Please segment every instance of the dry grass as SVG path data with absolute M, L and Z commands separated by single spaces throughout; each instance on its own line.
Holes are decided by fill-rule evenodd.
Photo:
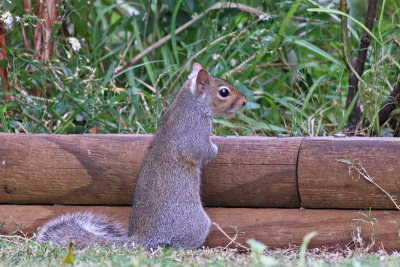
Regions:
M 396 209 L 400 211 L 400 207 L 393 196 L 391 195 L 384 189 L 378 184 L 375 182 L 373 178 L 369 175 L 367 171 L 363 166 L 362 162 L 358 159 L 354 159 L 354 160 L 350 158 L 351 159 L 345 159 L 339 160 L 337 161 L 342 162 L 349 165 L 349 176 L 353 179 L 358 180 L 362 178 L 366 180 L 376 187 L 382 192 L 392 201 L 396 208 Z M 354 176 L 353 172 L 354 170 L 355 174 Z

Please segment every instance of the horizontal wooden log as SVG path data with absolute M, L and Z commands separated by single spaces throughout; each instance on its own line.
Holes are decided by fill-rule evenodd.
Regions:
M 212 207 L 300 207 L 300 197 L 304 208 L 339 208 L 354 209 L 371 207 L 375 209 L 394 209 L 394 203 L 378 188 L 358 175 L 353 168 L 349 175 L 349 166 L 338 160 L 349 159 L 365 169 L 375 182 L 395 198 L 400 199 L 400 174 L 397 170 L 397 159 L 400 154 L 400 138 L 276 138 L 254 137 L 214 137 L 213 141 L 219 146 L 219 153 L 216 159 L 206 166 L 203 172 L 202 195 L 205 205 Z M 34 135 L 0 134 L 0 203 L 13 204 L 79 204 L 102 205 L 131 205 L 135 183 L 143 156 L 152 137 L 148 135 Z M 298 159 L 298 188 L 296 182 L 296 159 L 301 142 L 301 147 Z
M 15 204 L 79 204 L 102 205 L 131 205 L 135 184 L 143 157 L 151 140 L 152 135 L 40 135 L 0 134 L 0 203 Z M 219 146 L 219 155 L 203 169 L 202 196 L 205 206 L 245 207 L 300 207 L 296 179 L 296 164 L 301 138 L 230 137 L 213 137 L 213 141 Z
M 246 240 L 253 238 L 265 244 L 270 248 L 285 248 L 291 245 L 300 245 L 304 236 L 311 231 L 318 231 L 318 235 L 312 239 L 309 247 L 328 247 L 332 248 L 359 245 L 359 243 L 354 244 L 353 237 L 357 237 L 358 228 L 365 247 L 369 245 L 373 236 L 375 243 L 373 249 L 384 248 L 390 250 L 400 250 L 399 224 L 400 220 L 400 213 L 395 211 L 373 211 L 369 216 L 367 211 L 341 210 L 274 209 L 219 208 L 206 208 L 207 212 L 213 221 L 219 225 L 229 236 L 234 237 L 236 233 L 240 233 L 237 242 L 246 245 Z M 85 211 L 90 211 L 111 216 L 122 223 L 127 228 L 130 207 L 72 206 L 35 206 L 13 205 L 0 205 L 0 222 L 6 222 L 2 229 L 3 234 L 16 229 L 15 223 L 22 227 L 22 231 L 29 234 L 37 231 L 40 226 L 50 219 L 68 212 Z M 205 245 L 210 247 L 225 246 L 231 241 L 223 235 L 214 225 Z
M 352 161 L 359 167 L 363 167 L 374 181 L 396 199 L 400 199 L 400 174 L 399 169 L 400 147 L 400 138 L 360 138 L 356 137 L 336 138 L 303 138 L 299 154 L 298 169 L 298 178 L 299 190 L 303 208 L 343 208 L 347 209 L 360 208 L 387 209 L 395 209 L 394 204 L 386 194 L 376 186 L 364 179 L 354 168 L 349 169 L 351 166 L 340 161 L 348 159 Z

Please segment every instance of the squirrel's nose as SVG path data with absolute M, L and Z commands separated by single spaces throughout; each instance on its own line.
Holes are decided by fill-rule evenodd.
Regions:
M 247 99 L 244 99 L 243 102 L 243 104 L 241 105 L 245 106 L 247 102 Z

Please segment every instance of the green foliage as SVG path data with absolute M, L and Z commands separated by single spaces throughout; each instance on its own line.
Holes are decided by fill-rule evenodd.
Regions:
M 308 245 L 313 237 L 314 237 L 319 234 L 316 232 L 311 232 L 304 236 L 302 244 L 300 250 L 300 259 L 299 266 L 301 267 L 305 267 L 306 265 L 306 250 Z
M 253 239 L 251 239 L 246 242 L 250 245 L 251 249 L 251 258 L 252 262 L 251 262 L 253 266 L 272 266 L 276 264 L 277 264 L 277 260 L 272 257 L 264 255 L 264 251 L 268 248 L 265 245 Z
M 172 1 L 122 1 L 116 0 L 88 1 L 62 1 L 57 7 L 60 22 L 53 25 L 51 39 L 54 43 L 49 64 L 42 63 L 33 47 L 34 31 L 42 21 L 37 16 L 28 14 L 20 3 L 1 0 L 0 11 L 10 10 L 14 18 L 13 28 L 6 31 L 5 39 L 7 59 L 0 62 L 0 67 L 7 66 L 11 91 L 0 88 L 0 132 L 53 133 L 153 133 L 161 116 L 184 81 L 193 62 L 199 62 L 214 75 L 223 77 L 235 85 L 247 96 L 249 101 L 244 111 L 230 118 L 215 118 L 214 133 L 220 135 L 274 135 L 285 132 L 296 136 L 309 135 L 328 135 L 339 131 L 345 126 L 349 113 L 345 108 L 348 75 L 342 53 L 341 33 L 338 6 L 338 1 L 239 1 L 269 16 L 263 17 L 256 13 L 230 8 L 224 1 L 221 8 L 203 13 L 217 1 L 213 0 L 201 1 L 186 0 Z M 385 0 L 378 10 L 371 43 L 359 95 L 364 114 L 371 123 L 364 132 L 369 135 L 379 135 L 380 131 L 377 115 L 380 105 L 390 92 L 389 84 L 394 84 L 400 69 L 400 49 L 395 42 L 400 34 L 400 14 L 398 0 Z M 350 57 L 356 57 L 363 28 L 363 17 L 348 19 L 357 23 L 349 26 Z M 169 34 L 172 38 L 153 50 L 123 72 L 116 74 L 117 70 L 148 47 Z M 82 46 L 79 52 L 73 51 L 68 41 L 68 37 L 76 37 Z M 170 34 L 175 30 L 198 16 L 203 16 L 180 33 Z M 16 22 L 17 14 L 21 19 L 29 47 L 25 47 L 22 26 Z M 9 93 L 13 99 L 10 103 L 4 99 Z

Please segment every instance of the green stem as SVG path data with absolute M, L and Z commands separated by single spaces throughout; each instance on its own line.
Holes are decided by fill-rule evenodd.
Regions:
M 177 48 L 175 31 L 176 25 L 176 17 L 180 6 L 182 2 L 182 0 L 178 0 L 174 9 L 171 21 L 171 40 L 172 46 L 176 61 L 177 65 L 181 65 L 179 63 L 178 51 Z
M 139 27 L 136 20 L 133 20 L 134 32 L 135 37 L 137 41 L 138 46 L 141 52 L 142 51 L 144 50 L 144 48 L 140 34 Z M 145 67 L 153 86 L 156 82 L 155 75 L 152 69 L 151 68 L 150 64 L 146 64 L 147 63 L 149 63 L 149 60 L 147 56 L 144 56 L 143 58 L 143 62 L 145 63 Z
M 347 0 L 340 0 L 340 11 L 346 15 L 341 15 L 341 28 L 342 36 L 343 50 L 344 58 L 350 71 L 354 73 L 357 78 L 364 84 L 366 84 L 365 82 L 354 68 L 349 56 L 349 46 L 348 31 L 347 16 L 346 16 L 348 11 L 347 4 Z
M 383 17 L 385 5 L 386 0 L 383 0 L 381 10 L 378 26 L 378 31 L 380 42 L 383 43 L 383 41 L 381 31 L 381 23 L 383 19 Z
M 301 2 L 301 0 L 296 0 L 296 2 L 292 5 L 285 18 L 279 30 L 279 34 L 275 42 L 275 43 L 274 47 L 277 48 L 280 44 L 282 40 L 283 37 L 282 37 L 286 30 L 286 28 L 290 20 L 299 6 Z

